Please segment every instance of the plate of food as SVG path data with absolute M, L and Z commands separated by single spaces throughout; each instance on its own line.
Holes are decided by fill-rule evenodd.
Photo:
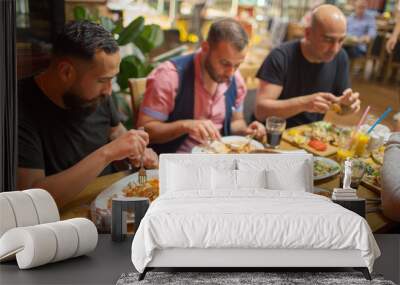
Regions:
M 319 121 L 307 125 L 303 125 L 299 126 L 289 129 L 285 130 L 282 136 L 284 140 L 305 150 L 316 155 L 321 156 L 328 156 L 332 155 L 336 153 L 338 144 L 339 136 L 343 129 L 330 123 L 323 121 Z
M 323 157 L 314 157 L 314 161 L 313 174 L 314 180 L 319 180 L 331 177 L 339 173 L 340 171 L 340 165 L 335 161 L 331 159 Z
M 102 191 L 91 204 L 91 213 L 92 219 L 99 231 L 104 232 L 109 232 L 111 223 L 111 213 L 112 199 L 118 197 L 147 197 L 151 202 L 158 197 L 159 191 L 158 170 L 146 170 L 147 178 L 147 182 L 143 185 L 138 184 L 138 174 L 137 172 L 123 178 Z
M 239 153 L 249 153 L 255 150 L 260 150 L 264 149 L 263 144 L 255 140 L 248 137 L 242 136 L 226 136 L 222 137 L 220 141 L 214 141 L 208 146 L 203 145 L 195 146 L 192 150 L 192 154 L 199 153 L 214 153 L 218 154 Z

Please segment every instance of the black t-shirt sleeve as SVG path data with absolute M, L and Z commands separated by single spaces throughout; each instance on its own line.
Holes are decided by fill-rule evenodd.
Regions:
M 275 49 L 271 51 L 271 52 L 264 61 L 257 73 L 257 78 L 270 83 L 282 86 L 284 85 L 285 77 L 286 73 L 285 62 L 285 57 L 283 51 L 279 49 Z
M 45 169 L 44 156 L 41 140 L 36 128 L 33 123 L 29 122 L 27 118 L 20 116 L 18 124 L 18 166 L 24 168 L 41 169 Z
M 110 113 L 111 127 L 115 127 L 116 126 L 121 122 L 120 118 L 119 113 L 115 104 L 114 100 L 111 98 L 109 98 L 108 101 L 108 105 Z
M 335 95 L 340 96 L 342 95 L 343 91 L 350 87 L 349 68 L 349 60 L 347 54 L 344 50 L 341 50 L 338 59 L 338 65 L 335 80 L 334 89 Z

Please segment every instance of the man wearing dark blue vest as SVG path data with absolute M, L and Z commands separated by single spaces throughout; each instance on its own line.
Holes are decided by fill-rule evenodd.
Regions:
M 221 135 L 240 135 L 255 134 L 257 138 L 265 135 L 265 128 L 260 122 L 254 122 L 247 126 L 243 116 L 243 102 L 247 91 L 243 79 L 237 70 L 240 64 L 244 61 L 248 45 L 248 36 L 239 23 L 232 19 L 222 19 L 212 24 L 206 41 L 201 44 L 201 49 L 195 53 L 173 59 L 160 65 L 149 75 L 145 92 L 138 119 L 138 126 L 143 126 L 149 135 L 152 148 L 158 153 L 190 152 L 193 147 L 209 140 L 219 139 Z

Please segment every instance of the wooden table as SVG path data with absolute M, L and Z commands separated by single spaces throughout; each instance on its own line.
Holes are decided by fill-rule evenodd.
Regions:
M 125 171 L 105 176 L 99 177 L 91 183 L 71 202 L 61 209 L 61 219 L 68 219 L 76 217 L 85 217 L 90 219 L 90 204 L 97 196 L 100 193 L 106 188 L 122 178 L 130 174 L 128 171 Z M 367 220 L 373 232 L 378 233 L 384 233 L 392 228 L 397 224 L 384 216 L 381 211 L 379 211 L 368 213 L 369 206 L 367 203 Z M 330 191 L 339 186 L 339 177 L 338 176 L 331 178 L 315 182 L 315 186 Z M 357 192 L 358 196 L 366 199 L 379 198 L 379 195 L 361 185 L 360 185 Z M 296 150 L 298 148 L 282 140 L 280 148 L 284 150 Z

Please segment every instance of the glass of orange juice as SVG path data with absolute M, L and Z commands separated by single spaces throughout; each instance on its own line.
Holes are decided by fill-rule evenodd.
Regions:
M 351 158 L 354 156 L 354 152 L 352 148 L 351 147 L 351 141 L 352 129 L 350 128 L 341 128 L 338 134 L 338 149 L 336 155 L 337 160 L 340 162 L 344 161 L 347 158 Z
M 367 148 L 369 141 L 370 136 L 367 134 L 363 132 L 357 132 L 354 137 L 353 144 L 354 155 L 358 157 L 363 157 L 368 156 Z

